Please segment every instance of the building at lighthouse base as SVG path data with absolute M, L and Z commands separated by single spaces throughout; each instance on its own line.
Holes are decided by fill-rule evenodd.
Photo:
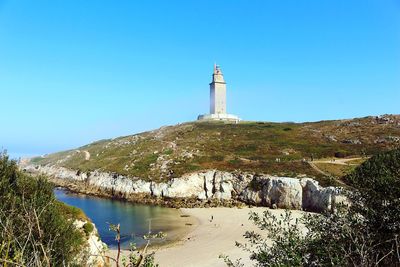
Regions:
M 230 114 L 216 113 L 218 114 L 211 114 L 199 115 L 198 118 L 199 121 L 223 121 L 238 122 L 242 120 L 238 117 L 238 116 Z

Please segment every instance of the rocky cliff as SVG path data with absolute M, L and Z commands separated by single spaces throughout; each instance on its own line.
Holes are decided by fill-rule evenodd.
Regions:
M 84 193 L 95 193 L 102 195 L 128 199 L 141 200 L 136 196 L 143 196 L 159 200 L 166 199 L 182 200 L 183 204 L 188 199 L 194 199 L 201 203 L 212 201 L 222 202 L 237 201 L 247 204 L 277 208 L 299 209 L 315 211 L 331 210 L 335 203 L 344 201 L 339 189 L 334 187 L 321 187 L 318 182 L 310 178 L 294 178 L 252 174 L 248 173 L 232 173 L 215 170 L 211 170 L 186 174 L 179 178 L 174 178 L 167 182 L 155 182 L 129 178 L 122 175 L 94 171 L 85 173 L 56 166 L 35 166 L 31 165 L 24 168 L 27 172 L 44 174 L 50 176 L 56 184 L 62 185 Z
M 96 227 L 93 223 L 83 220 L 76 220 L 74 223 L 75 227 L 84 233 L 85 233 L 84 228 L 85 224 L 89 223 L 93 225 L 93 229 L 90 233 L 86 233 L 87 243 L 86 249 L 82 251 L 76 260 L 77 265 L 98 267 L 102 266 L 106 266 L 107 261 L 104 255 L 105 250 L 107 249 L 107 245 L 100 240 L 99 236 L 98 231 Z

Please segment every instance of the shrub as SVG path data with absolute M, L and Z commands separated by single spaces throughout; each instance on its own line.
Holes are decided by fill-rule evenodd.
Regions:
M 67 266 L 74 262 L 75 258 L 81 250 L 83 245 L 83 241 L 82 234 L 73 226 L 73 220 L 68 219 L 60 208 L 60 206 L 53 193 L 53 188 L 44 177 L 33 178 L 19 172 L 15 161 L 9 160 L 7 155 L 0 153 L 0 265 L 7 263 L 10 265 L 33 266 Z
M 334 153 L 334 157 L 339 158 L 345 158 L 346 156 L 345 152 L 339 151 Z
M 168 149 L 164 151 L 165 156 L 166 155 L 170 155 L 173 154 L 173 149 Z
M 138 249 L 134 243 L 131 243 L 128 257 L 123 256 L 122 260 L 122 266 L 126 267 L 130 266 L 141 267 L 156 267 L 160 266 L 155 262 L 155 251 L 149 253 L 147 250 L 153 240 L 159 239 L 163 239 L 167 236 L 162 232 L 152 233 L 151 229 L 151 225 L 149 223 L 149 229 L 148 233 L 143 236 L 143 239 L 147 241 L 143 249 Z M 115 225 L 111 223 L 109 230 L 115 232 L 115 239 L 117 243 L 117 258 L 109 258 L 115 262 L 116 267 L 120 267 L 121 245 L 121 237 L 120 224 Z
M 219 162 L 224 160 L 224 156 L 222 155 L 212 155 L 211 157 L 210 155 L 210 160 L 212 161 Z
M 386 255 L 385 262 L 391 262 L 400 257 L 399 248 L 399 244 L 397 238 L 400 234 L 400 149 L 396 149 L 388 152 L 381 153 L 376 155 L 359 166 L 355 171 L 344 178 L 347 183 L 355 188 L 356 194 L 349 195 L 353 203 L 352 210 L 367 219 L 368 223 L 367 227 L 371 234 L 371 238 L 380 256 Z
M 93 232 L 94 228 L 93 224 L 89 222 L 88 222 L 83 225 L 83 229 L 86 235 L 87 236 L 88 236 Z
M 237 244 L 238 246 L 251 253 L 251 259 L 255 261 L 257 266 L 400 266 L 400 149 L 382 153 L 371 158 L 344 178 L 354 188 L 346 193 L 351 203 L 349 207 L 339 206 L 334 213 L 304 215 L 300 221 L 293 220 L 289 211 L 279 219 L 267 211 L 260 215 L 251 212 L 250 219 L 262 230 L 266 230 L 266 238 L 253 232 L 246 232 L 245 236 L 248 240 L 248 244 Z M 239 262 L 233 262 L 227 256 L 223 256 L 228 266 L 244 266 Z

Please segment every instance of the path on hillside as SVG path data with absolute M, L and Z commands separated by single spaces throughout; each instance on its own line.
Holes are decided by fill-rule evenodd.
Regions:
M 332 175 L 325 172 L 319 168 L 314 164 L 315 160 L 314 162 L 308 162 L 309 165 L 316 171 L 320 173 L 325 176 L 329 177 L 333 176 Z M 346 185 L 344 182 L 339 179 L 335 179 L 336 182 L 343 186 L 347 186 Z M 328 163 L 330 163 L 329 160 Z
M 330 175 L 319 168 L 313 163 L 315 162 L 312 162 L 308 161 L 308 164 L 315 170 L 325 176 L 330 176 Z
M 358 157 L 355 158 L 348 158 L 340 159 L 322 160 L 315 160 L 311 162 L 314 163 L 326 163 L 330 164 L 345 165 L 351 165 L 355 166 L 360 164 L 349 163 L 347 162 L 357 160 L 361 160 L 364 158 Z
M 316 171 L 321 174 L 325 176 L 332 176 L 332 175 L 320 169 L 315 163 L 334 164 L 339 165 L 352 166 L 356 166 L 360 164 L 348 163 L 348 162 L 356 160 L 364 159 L 360 157 L 358 157 L 356 158 L 337 159 L 325 160 L 321 160 L 307 161 L 308 164 Z M 336 179 L 337 182 L 342 185 L 344 185 L 346 184 L 339 179 Z

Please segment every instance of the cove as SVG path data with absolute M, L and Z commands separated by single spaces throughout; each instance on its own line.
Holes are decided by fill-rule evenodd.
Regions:
M 124 249 L 128 249 L 131 242 L 139 246 L 146 244 L 142 236 L 149 231 L 149 224 L 151 221 L 151 229 L 153 233 L 161 231 L 167 234 L 167 239 L 154 243 L 159 245 L 179 239 L 185 236 L 193 226 L 193 222 L 181 215 L 181 211 L 177 209 L 146 205 L 135 204 L 118 200 L 108 199 L 85 195 L 72 193 L 63 189 L 57 188 L 54 191 L 56 198 L 64 203 L 81 209 L 92 221 L 97 227 L 101 240 L 111 248 L 115 248 L 117 244 L 115 240 L 115 234 L 109 230 L 109 224 L 121 224 L 121 244 Z

